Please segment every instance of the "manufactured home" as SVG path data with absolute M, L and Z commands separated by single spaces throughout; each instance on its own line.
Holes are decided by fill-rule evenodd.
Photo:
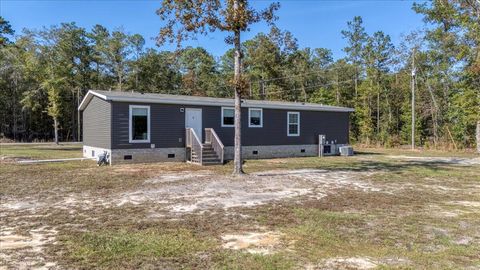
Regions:
M 234 99 L 127 92 L 90 90 L 78 108 L 82 112 L 83 122 L 83 156 L 88 157 L 96 157 L 104 153 L 109 153 L 111 164 L 141 162 L 186 161 L 205 165 L 222 163 L 233 158 L 234 134 Z M 349 115 L 354 109 L 297 102 L 284 102 L 257 100 L 242 100 L 242 154 L 245 159 L 311 156 L 336 153 L 339 147 L 349 143 Z

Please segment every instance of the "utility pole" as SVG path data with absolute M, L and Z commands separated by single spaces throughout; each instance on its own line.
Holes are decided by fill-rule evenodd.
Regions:
M 411 106 L 412 117 L 411 130 L 411 147 L 413 151 L 415 148 L 415 78 L 416 74 L 415 61 L 415 48 L 413 49 L 412 58 L 412 71 L 411 77 L 412 75 L 411 82 L 411 89 L 412 93 Z

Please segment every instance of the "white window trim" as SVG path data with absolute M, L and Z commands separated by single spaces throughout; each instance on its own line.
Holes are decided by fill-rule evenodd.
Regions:
M 300 112 L 287 112 L 287 136 L 292 137 L 300 136 L 300 122 L 301 124 L 300 117 Z M 289 126 L 290 124 L 294 124 L 289 122 L 290 117 L 289 116 L 294 114 L 298 115 L 298 121 L 297 125 L 298 125 L 297 133 L 290 133 Z
M 248 113 L 248 127 L 253 128 L 263 128 L 263 109 L 261 108 L 249 108 Z M 260 111 L 260 125 L 252 125 L 251 122 L 251 111 Z
M 142 105 L 129 105 L 129 143 L 150 143 L 150 141 L 151 135 L 150 137 L 151 132 L 150 121 L 151 123 L 150 112 L 150 106 Z M 147 109 L 147 140 L 133 140 L 132 127 L 132 112 L 134 108 Z
M 226 109 L 230 109 L 234 110 L 234 121 L 235 119 L 235 111 L 234 107 L 221 107 L 221 127 L 234 127 L 234 123 L 233 125 L 225 125 L 224 122 L 224 110 Z

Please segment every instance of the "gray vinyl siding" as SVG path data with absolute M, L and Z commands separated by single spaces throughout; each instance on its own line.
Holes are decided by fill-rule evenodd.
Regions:
M 344 144 L 348 143 L 349 133 L 349 114 L 337 112 L 303 111 L 291 111 L 294 112 L 300 112 L 300 136 L 287 136 L 287 113 L 290 110 L 267 109 L 263 109 L 263 128 L 257 128 L 248 127 L 248 108 L 242 108 L 242 144 L 247 146 L 260 145 L 291 145 L 318 144 L 318 135 L 322 134 L 326 136 L 328 141 L 336 140 L 338 144 Z M 225 146 L 234 146 L 234 127 L 221 127 L 220 112 L 220 108 L 215 108 L 219 111 L 210 116 L 207 124 L 211 127 L 214 127 L 217 133 L 222 140 Z M 207 121 L 204 115 L 204 126 Z
M 112 109 L 111 103 L 97 97 L 93 97 L 85 109 L 82 114 L 83 118 L 83 141 L 84 145 L 94 147 L 104 148 L 109 149 L 111 148 L 111 126 L 112 122 L 111 113 Z
M 157 148 L 165 148 L 184 147 L 185 133 L 185 113 L 181 112 L 181 108 L 202 108 L 202 128 L 213 128 L 219 136 L 225 146 L 233 146 L 234 127 L 221 127 L 221 107 L 209 106 L 194 106 L 178 105 L 112 102 L 112 149 L 150 148 L 152 143 Z M 300 136 L 292 137 L 287 136 L 287 110 L 271 109 L 263 109 L 263 128 L 248 128 L 248 108 L 242 108 L 242 144 L 246 146 L 263 145 L 301 145 L 318 143 L 318 135 L 322 134 L 326 135 L 327 140 L 342 144 L 348 143 L 349 133 L 349 113 L 343 112 L 300 111 Z M 151 128 L 150 143 L 129 143 L 129 105 L 150 105 Z
M 157 104 L 138 104 L 118 102 L 114 102 L 113 105 L 112 140 L 114 149 L 125 149 L 146 148 L 150 148 L 151 144 L 155 144 L 155 148 L 163 148 L 184 147 L 185 127 L 185 114 L 180 111 L 181 106 L 177 105 Z M 129 105 L 143 105 L 150 106 L 150 143 L 129 143 Z

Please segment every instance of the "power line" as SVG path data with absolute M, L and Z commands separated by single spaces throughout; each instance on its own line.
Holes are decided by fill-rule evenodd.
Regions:
M 264 79 L 255 80 L 251 81 L 251 83 L 255 83 L 259 82 L 261 83 L 279 80 L 292 78 L 301 77 L 312 74 L 323 73 L 327 72 L 331 70 L 334 70 L 342 68 L 343 67 L 333 67 L 329 68 L 312 72 L 309 72 L 291 76 L 278 77 L 264 80 Z M 282 71 L 288 71 L 286 69 Z
M 287 90 L 283 90 L 271 92 L 267 92 L 267 95 L 280 93 L 284 92 L 299 91 L 306 89 L 310 89 L 311 88 L 328 86 L 338 84 L 355 81 L 353 80 L 355 79 L 349 79 L 351 80 L 347 80 L 336 82 L 321 84 L 314 85 L 310 86 L 306 86 L 301 88 L 295 88 Z
M 281 90 L 282 91 L 272 92 L 267 92 L 268 87 L 269 86 L 265 87 L 265 83 L 279 80 L 295 78 L 300 77 L 304 77 L 311 74 L 327 73 L 330 71 L 339 69 L 345 67 L 336 66 L 325 69 L 311 72 L 308 72 L 296 75 L 273 78 L 264 80 L 255 80 L 250 82 L 250 96 L 252 96 L 252 86 L 255 82 L 260 84 L 260 91 L 261 91 L 260 95 L 265 97 L 266 96 L 270 94 L 273 94 L 281 92 L 289 92 L 297 90 L 302 90 L 312 88 L 319 86 L 325 86 L 340 83 L 342 82 L 331 83 L 329 84 L 316 85 L 303 87 L 299 89 Z M 353 81 L 351 80 L 345 80 L 347 81 L 342 81 L 344 82 Z M 306 98 L 306 93 L 304 93 L 305 95 L 305 100 Z

